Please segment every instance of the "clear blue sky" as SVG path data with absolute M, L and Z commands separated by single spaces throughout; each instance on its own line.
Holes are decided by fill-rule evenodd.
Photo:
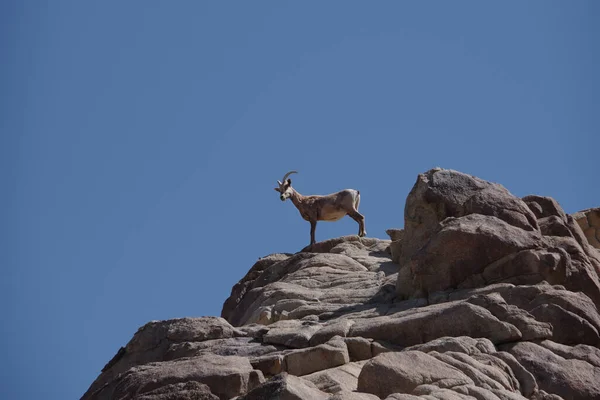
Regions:
M 328 193 L 345 188 L 360 189 L 368 235 L 386 239 L 385 228 L 402 227 L 404 201 L 418 174 L 435 166 L 455 169 L 501 183 L 519 197 L 533 193 L 555 197 L 569 213 L 600 205 L 599 164 L 600 90 L 599 1 L 559 1 L 299 2 L 119 1 L 5 1 L 0 4 L 0 164 L 2 218 L 0 296 L 2 306 L 0 382 L 1 399 L 79 399 L 118 348 L 127 342 L 139 326 L 151 320 L 190 316 L 218 315 L 230 289 L 259 257 L 275 252 L 294 252 L 309 242 L 309 227 L 289 202 L 282 203 L 272 188 L 287 170 L 297 169 L 293 185 L 304 194 Z M 336 223 L 319 223 L 317 240 L 358 232 L 356 223 L 348 218 Z

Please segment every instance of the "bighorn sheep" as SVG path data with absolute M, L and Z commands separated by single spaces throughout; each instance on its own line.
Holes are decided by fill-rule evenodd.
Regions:
M 315 244 L 315 232 L 317 221 L 337 221 L 347 214 L 359 224 L 359 229 L 358 236 L 362 237 L 366 235 L 365 226 L 365 219 L 363 215 L 358 212 L 360 200 L 360 194 L 358 190 L 351 189 L 347 189 L 328 195 L 315 195 L 305 196 L 296 191 L 291 185 L 291 181 L 288 176 L 298 171 L 290 171 L 284 175 L 282 181 L 277 181 L 278 185 L 274 190 L 280 193 L 280 199 L 284 201 L 289 198 L 300 213 L 303 219 L 310 222 L 311 226 L 311 245 Z

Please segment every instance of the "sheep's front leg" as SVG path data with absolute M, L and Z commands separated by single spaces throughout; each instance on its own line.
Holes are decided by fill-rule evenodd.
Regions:
M 310 231 L 311 237 L 311 241 L 310 245 L 316 244 L 315 243 L 315 233 L 317 222 L 315 221 L 310 221 L 311 227 L 311 233 Z

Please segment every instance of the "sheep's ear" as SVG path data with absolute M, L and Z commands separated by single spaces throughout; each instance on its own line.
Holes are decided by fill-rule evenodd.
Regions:
M 287 184 L 291 186 L 291 179 L 288 178 L 287 180 Z

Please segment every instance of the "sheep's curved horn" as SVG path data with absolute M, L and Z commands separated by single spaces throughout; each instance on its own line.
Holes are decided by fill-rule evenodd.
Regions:
M 291 171 L 287 173 L 286 173 L 281 181 L 285 183 L 287 178 L 288 178 L 288 176 L 292 174 L 297 173 L 297 171 Z

